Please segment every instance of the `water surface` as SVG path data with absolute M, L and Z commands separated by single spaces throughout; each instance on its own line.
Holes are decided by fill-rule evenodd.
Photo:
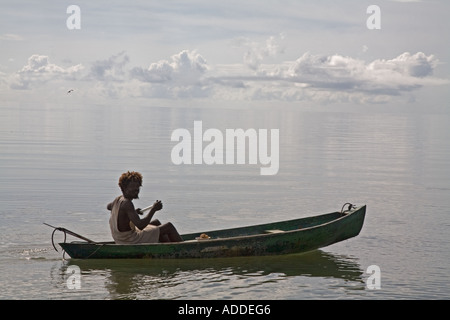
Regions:
M 13 108 L 2 105 L 0 109 L 0 167 L 1 173 L 0 278 L 2 299 L 364 299 L 433 299 L 450 297 L 448 269 L 450 265 L 449 241 L 450 181 L 450 119 L 448 115 L 419 113 L 306 112 L 298 108 L 272 108 L 240 110 L 212 108 L 177 108 L 100 106 L 42 106 L 37 104 Z M 144 175 L 144 183 L 136 207 L 145 207 L 157 199 L 163 199 L 164 210 L 156 216 L 163 221 L 172 221 L 182 233 L 241 226 L 319 214 L 339 210 L 345 202 L 367 205 L 366 222 L 359 236 L 317 251 L 300 255 L 179 261 L 125 260 L 92 261 L 62 260 L 62 255 L 52 248 L 50 237 L 52 230 L 42 222 L 64 227 L 98 241 L 111 240 L 105 206 L 119 194 L 118 177 L 126 170 L 138 170 Z M 204 128 L 215 128 L 222 131 L 235 128 L 280 129 L 280 169 L 276 176 L 260 176 L 260 165 L 173 165 L 170 156 L 174 144 L 169 137 L 176 128 L 193 129 L 194 120 L 202 120 Z M 381 268 L 381 290 L 370 290 L 366 287 L 367 267 L 376 264 Z M 78 266 L 81 271 L 81 288 L 70 290 L 66 284 L 69 266 Z M 56 240 L 62 240 L 62 234 L 56 234 Z

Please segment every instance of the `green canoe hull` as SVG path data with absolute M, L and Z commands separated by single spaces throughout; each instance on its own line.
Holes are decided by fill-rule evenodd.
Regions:
M 80 242 L 60 243 L 60 245 L 71 258 L 80 259 L 134 259 L 138 258 L 163 259 L 201 258 L 275 255 L 306 252 L 320 248 L 357 236 L 361 231 L 364 221 L 366 209 L 365 205 L 343 213 L 336 212 L 310 217 L 245 227 L 201 232 L 208 235 L 210 239 L 196 240 L 200 233 L 182 234 L 183 242 L 127 245 L 120 245 L 113 242 L 102 242 L 96 243 Z

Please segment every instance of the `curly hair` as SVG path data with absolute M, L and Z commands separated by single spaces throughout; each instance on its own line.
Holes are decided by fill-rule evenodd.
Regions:
M 119 185 L 121 189 L 122 190 L 123 190 L 127 187 L 130 182 L 138 182 L 142 187 L 142 184 L 143 178 L 141 173 L 132 171 L 133 172 L 128 171 L 128 172 L 122 174 L 119 179 Z

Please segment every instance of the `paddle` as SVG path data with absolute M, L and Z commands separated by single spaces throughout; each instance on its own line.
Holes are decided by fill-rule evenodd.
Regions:
M 52 244 L 55 250 L 58 251 L 54 243 L 53 238 L 56 231 L 60 231 L 64 233 L 64 242 L 66 242 L 66 234 L 68 234 L 86 241 L 89 243 L 94 243 L 96 242 L 85 237 L 67 229 L 62 227 L 55 227 L 51 225 L 44 222 L 43 224 L 48 226 L 52 228 L 54 228 L 54 230 L 52 234 Z
M 152 205 L 142 209 L 137 209 L 137 213 L 141 215 L 146 211 L 147 211 L 151 210 L 154 206 L 154 204 Z M 159 203 L 162 201 L 158 200 L 156 201 Z
M 139 212 L 137 213 L 141 215 L 146 211 L 148 211 L 152 209 L 153 207 L 153 205 L 147 207 L 145 208 L 136 210 Z

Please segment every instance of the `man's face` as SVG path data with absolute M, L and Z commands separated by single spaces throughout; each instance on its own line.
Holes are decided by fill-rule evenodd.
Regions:
M 139 182 L 130 182 L 123 192 L 125 198 L 130 199 L 138 199 L 139 192 L 140 190 L 140 186 Z

